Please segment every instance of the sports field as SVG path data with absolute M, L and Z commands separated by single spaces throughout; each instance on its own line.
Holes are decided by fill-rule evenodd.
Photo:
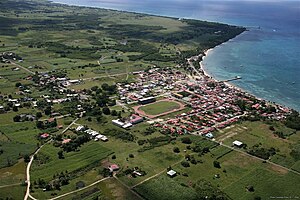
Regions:
M 165 100 L 157 101 L 157 102 L 146 105 L 134 107 L 135 111 L 141 115 L 151 118 L 153 118 L 169 114 L 170 113 L 181 110 L 185 107 L 184 106 L 182 103 L 172 100 L 164 99 Z

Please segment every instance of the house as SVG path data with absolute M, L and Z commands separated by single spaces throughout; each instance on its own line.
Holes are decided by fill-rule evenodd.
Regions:
M 143 122 L 143 118 L 135 114 L 133 114 L 130 118 L 130 123 L 133 124 L 139 124 L 137 123 Z
M 243 143 L 239 141 L 235 140 L 232 144 L 234 144 L 232 145 L 240 148 L 243 146 Z
M 112 120 L 112 122 L 113 124 L 122 128 L 126 129 L 132 126 L 132 123 L 127 123 L 123 122 L 119 119 L 115 120 Z
M 84 131 L 85 129 L 85 127 L 81 125 L 77 127 L 76 130 L 77 131 Z
M 171 177 L 175 177 L 177 173 L 177 172 L 173 170 L 169 170 L 167 173 L 167 175 Z
M 70 142 L 72 140 L 70 139 L 64 139 L 62 142 L 62 144 L 65 144 Z
M 4 113 L 5 111 L 4 106 L 0 106 L 0 113 Z
M 212 139 L 214 137 L 212 133 L 207 133 L 205 136 L 210 139 Z
M 40 138 L 45 139 L 47 139 L 50 135 L 48 133 L 44 133 L 40 135 Z
M 108 168 L 111 172 L 119 170 L 119 166 L 115 164 L 111 164 Z
M 55 120 L 55 118 L 50 118 L 46 121 L 48 121 L 48 123 L 54 122 Z

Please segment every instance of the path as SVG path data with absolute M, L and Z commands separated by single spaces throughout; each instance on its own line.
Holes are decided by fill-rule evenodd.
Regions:
M 4 185 L 0 186 L 0 189 L 3 188 L 16 186 L 20 186 L 22 184 L 20 183 L 14 183 L 16 184 Z
M 72 123 L 68 125 L 69 126 L 65 128 L 62 132 L 62 134 L 66 132 L 72 125 L 76 123 L 76 121 L 80 118 L 76 118 Z
M 84 190 L 97 184 L 110 178 L 112 177 L 107 177 L 102 179 L 101 179 L 89 185 L 79 189 L 66 193 L 50 199 L 51 200 L 53 200 L 61 198 L 74 193 Z
M 11 64 L 23 69 L 24 70 L 32 74 L 34 74 L 36 73 L 18 64 L 11 61 L 10 62 Z
M 130 187 L 121 181 L 118 177 L 114 175 L 114 178 L 121 184 L 134 194 L 139 198 L 141 199 L 145 199 L 141 196 L 136 192 L 131 188 L 133 187 Z

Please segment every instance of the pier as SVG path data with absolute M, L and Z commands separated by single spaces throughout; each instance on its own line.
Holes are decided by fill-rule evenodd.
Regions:
M 239 76 L 236 76 L 236 77 L 229 79 L 228 79 L 221 81 L 218 82 L 228 82 L 238 80 L 243 78 Z

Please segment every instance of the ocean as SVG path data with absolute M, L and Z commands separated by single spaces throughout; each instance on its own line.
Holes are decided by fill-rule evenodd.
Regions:
M 267 100 L 281 104 L 300 111 L 300 1 L 218 1 L 208 0 L 204 1 L 198 0 L 146 0 L 142 1 L 138 0 L 55 0 L 55 2 L 77 5 L 106 8 L 144 13 L 182 18 L 189 18 L 226 23 L 234 25 L 245 26 L 249 30 L 229 41 L 217 47 L 210 51 L 203 61 L 204 69 L 213 77 L 219 80 L 223 80 L 241 75 L 242 79 L 230 83 L 256 96 Z

